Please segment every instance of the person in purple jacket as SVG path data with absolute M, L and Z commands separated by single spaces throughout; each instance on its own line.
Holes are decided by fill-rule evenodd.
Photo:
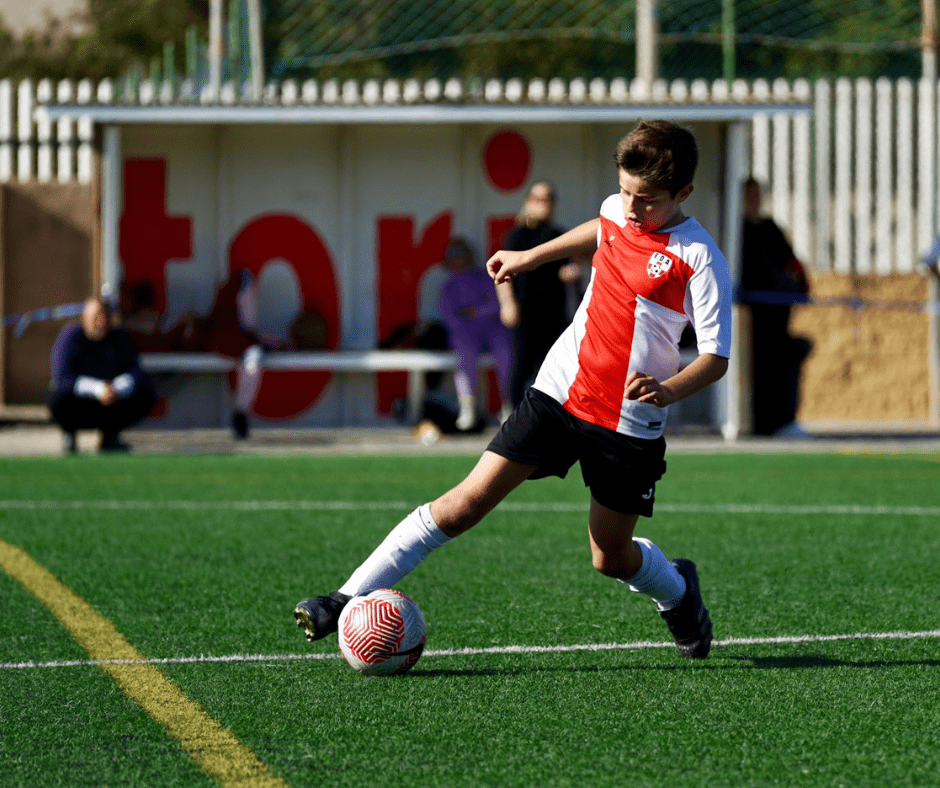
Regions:
M 65 431 L 65 453 L 77 452 L 76 433 L 77 429 L 98 429 L 101 434 L 100 451 L 129 451 L 129 446 L 120 440 L 120 432 L 143 419 L 154 405 L 155 395 L 153 385 L 140 368 L 138 351 L 128 331 L 111 325 L 111 311 L 101 298 L 91 298 L 85 303 L 80 322 L 68 325 L 59 334 L 52 350 L 49 406 L 53 420 Z
M 509 407 L 509 381 L 512 365 L 512 338 L 509 329 L 519 320 L 514 300 L 496 286 L 485 269 L 476 266 L 472 249 L 465 239 L 456 236 L 447 245 L 444 263 L 453 272 L 440 291 L 441 318 L 447 329 L 451 348 L 458 355 L 458 367 L 455 373 L 455 386 L 460 407 L 456 425 L 459 431 L 469 431 L 479 424 L 476 395 L 479 357 L 485 352 L 489 352 L 493 358 L 497 371 L 499 391 L 505 410 Z

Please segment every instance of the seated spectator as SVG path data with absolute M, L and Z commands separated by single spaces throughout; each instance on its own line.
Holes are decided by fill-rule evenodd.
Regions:
M 121 441 L 120 432 L 143 419 L 153 406 L 155 397 L 152 385 L 140 368 L 138 352 L 128 332 L 121 328 L 112 326 L 110 308 L 101 298 L 91 298 L 86 303 L 79 323 L 67 325 L 60 333 L 53 347 L 51 362 L 52 379 L 49 406 L 53 419 L 65 432 L 65 452 L 77 452 L 76 432 L 80 429 L 95 429 L 101 432 L 100 451 L 129 451 L 129 446 Z
M 187 313 L 169 331 L 163 328 L 164 319 L 155 307 L 156 298 L 153 286 L 149 281 L 143 280 L 134 282 L 123 282 L 120 290 L 119 325 L 129 333 L 139 353 L 181 352 L 201 350 L 203 342 L 199 334 L 201 329 L 199 323 L 200 319 L 192 313 Z
M 247 438 L 249 431 L 248 417 L 259 392 L 263 373 L 262 363 L 266 346 L 256 332 L 258 317 L 256 282 L 249 270 L 238 270 L 221 285 L 210 313 L 204 317 L 191 313 L 186 314 L 169 330 L 161 329 L 162 318 L 153 307 L 154 299 L 152 285 L 146 282 L 129 283 L 122 290 L 122 322 L 142 352 L 201 352 L 216 353 L 237 360 L 235 389 L 231 425 L 233 436 L 240 440 Z
M 258 309 L 256 281 L 249 270 L 243 269 L 233 273 L 218 291 L 213 308 L 201 327 L 208 350 L 238 360 L 231 425 L 234 437 L 239 440 L 247 438 L 249 430 L 248 418 L 260 389 L 263 372 L 262 361 L 266 349 L 257 333 Z
M 454 238 L 447 245 L 444 263 L 452 272 L 441 291 L 441 317 L 447 329 L 450 347 L 458 355 L 458 366 L 455 376 L 455 387 L 458 395 L 459 409 L 456 426 L 459 431 L 468 431 L 480 426 L 476 396 L 479 357 L 485 352 L 492 354 L 497 370 L 499 393 L 503 403 L 503 419 L 510 413 L 509 384 L 512 362 L 512 340 L 507 324 L 513 324 L 518 319 L 513 298 L 504 299 L 505 291 L 499 292 L 485 269 L 476 267 L 472 249 L 464 238 Z
M 443 262 L 438 262 L 426 269 L 420 278 L 417 307 L 417 318 L 415 322 L 398 326 L 379 342 L 380 349 L 392 349 L 449 350 L 449 345 L 446 328 L 441 317 L 440 292 L 452 273 Z M 443 376 L 442 372 L 427 372 L 425 376 L 425 388 L 429 393 L 439 389 Z

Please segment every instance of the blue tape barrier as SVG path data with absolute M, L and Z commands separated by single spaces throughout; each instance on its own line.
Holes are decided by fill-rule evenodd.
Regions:
M 9 326 L 14 326 L 14 337 L 20 338 L 26 330 L 32 323 L 48 320 L 77 317 L 83 312 L 85 302 L 77 302 L 33 310 L 19 314 L 10 315 L 3 318 L 4 327 Z
M 814 296 L 790 292 L 739 290 L 735 294 L 738 303 L 748 305 L 754 304 L 769 305 L 806 305 L 849 308 L 858 311 L 869 309 L 915 312 L 940 315 L 940 303 L 856 297 Z M 14 336 L 19 339 L 33 322 L 77 317 L 81 315 L 85 302 L 77 302 L 51 307 L 41 308 L 18 314 L 3 317 L 3 326 L 14 326 Z
M 925 302 L 890 299 L 867 298 L 861 297 L 814 296 L 796 293 L 788 293 L 772 291 L 760 291 L 738 290 L 736 302 L 747 305 L 757 304 L 764 305 L 806 305 L 849 308 L 858 311 L 869 309 L 876 309 L 894 311 L 902 311 L 931 314 L 940 314 L 940 305 L 936 302 Z

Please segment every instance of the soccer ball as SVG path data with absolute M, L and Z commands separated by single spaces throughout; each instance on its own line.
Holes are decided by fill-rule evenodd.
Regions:
M 366 675 L 388 675 L 405 673 L 415 665 L 423 651 L 426 640 L 426 622 L 417 604 L 407 596 L 393 589 L 379 589 L 351 599 L 343 609 L 338 622 L 338 639 L 341 652 L 347 663 L 355 670 Z

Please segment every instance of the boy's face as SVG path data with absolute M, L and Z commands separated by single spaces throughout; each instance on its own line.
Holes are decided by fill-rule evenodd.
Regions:
M 667 229 L 684 221 L 685 217 L 680 208 L 680 204 L 690 195 L 693 189 L 692 184 L 687 185 L 674 196 L 665 188 L 651 185 L 631 174 L 623 169 L 619 169 L 619 183 L 624 216 L 630 226 L 641 232 L 655 232 Z

